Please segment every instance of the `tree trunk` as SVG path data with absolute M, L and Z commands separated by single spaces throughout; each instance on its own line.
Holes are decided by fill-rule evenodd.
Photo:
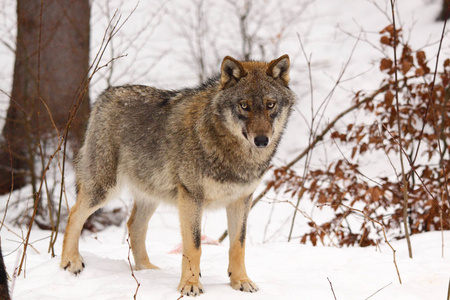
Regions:
M 12 189 L 23 187 L 34 172 L 35 159 L 39 156 L 38 143 L 56 138 L 58 132 L 62 136 L 73 103 L 87 88 L 86 77 L 89 66 L 89 27 L 90 9 L 89 0 L 47 0 L 43 1 L 35 0 L 17 0 L 17 30 L 16 52 L 12 92 L 0 149 L 0 194 L 8 193 Z M 88 93 L 85 97 L 78 111 L 76 119 L 72 125 L 69 138 L 75 151 L 80 145 L 89 114 L 89 104 Z
M 1 249 L 1 239 L 0 241 L 0 299 L 6 300 L 10 300 L 9 290 L 8 285 L 8 278 L 5 267 Z

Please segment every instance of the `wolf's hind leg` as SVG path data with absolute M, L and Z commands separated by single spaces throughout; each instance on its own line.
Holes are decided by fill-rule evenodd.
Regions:
M 104 205 L 91 206 L 90 198 L 82 187 L 78 194 L 76 203 L 72 208 L 70 212 L 68 221 L 64 237 L 62 254 L 60 267 L 72 273 L 78 274 L 82 271 L 85 265 L 82 257 L 79 252 L 79 240 L 83 225 L 87 218 L 99 208 Z
M 245 250 L 246 228 L 247 219 L 251 204 L 252 196 L 249 196 L 230 204 L 226 209 L 227 213 L 228 229 L 230 242 L 229 257 L 229 263 L 228 272 L 230 279 L 232 288 L 242 291 L 249 292 L 254 292 L 258 291 L 257 285 L 251 281 L 246 272 L 245 263 Z
M 148 222 L 154 213 L 158 205 L 151 202 L 145 203 L 140 202 L 138 198 L 135 198 L 135 200 L 131 214 L 131 215 L 127 223 L 130 240 L 131 247 L 133 255 L 135 262 L 135 270 L 148 269 L 160 269 L 151 263 L 148 256 L 145 243 L 148 226 Z

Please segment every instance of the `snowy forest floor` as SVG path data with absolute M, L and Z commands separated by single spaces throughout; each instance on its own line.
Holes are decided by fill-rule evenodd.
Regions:
M 222 245 L 204 245 L 201 264 L 202 280 L 205 292 L 200 299 L 333 299 L 334 293 L 337 299 L 409 299 L 446 299 L 450 265 L 450 249 L 446 247 L 442 258 L 441 232 L 432 232 L 412 237 L 414 259 L 408 259 L 406 242 L 402 240 L 392 243 L 396 253 L 398 267 L 403 284 L 400 284 L 393 261 L 393 253 L 388 246 L 356 248 L 315 247 L 293 243 L 250 244 L 247 248 L 247 268 L 249 275 L 261 290 L 252 295 L 234 290 L 230 287 L 226 271 L 228 262 L 228 240 Z M 128 258 L 128 245 L 126 241 L 124 228 L 113 226 L 96 234 L 84 234 L 80 241 L 80 248 L 86 264 L 85 270 L 80 275 L 75 276 L 61 269 L 59 257 L 51 258 L 46 254 L 48 246 L 48 231 L 33 230 L 33 248 L 28 251 L 25 276 L 20 276 L 13 281 L 13 300 L 56 299 L 93 299 L 97 300 L 132 299 L 136 292 L 137 285 L 131 273 Z M 168 254 L 181 238 L 175 226 L 165 226 L 163 218 L 150 221 L 149 239 L 147 245 L 151 261 L 162 270 L 146 270 L 133 272 L 141 286 L 137 292 L 137 299 L 177 299 L 180 295 L 176 289 L 180 277 L 181 254 Z M 2 244 L 8 270 L 14 270 L 20 254 L 17 244 L 10 242 L 18 238 L 6 230 L 2 234 Z M 444 245 L 450 245 L 450 232 L 445 232 Z M 60 238 L 55 250 L 60 253 L 62 240 Z M 176 212 L 168 218 L 175 220 Z
M 227 274 L 228 256 L 228 238 L 220 245 L 204 245 L 201 263 L 202 282 L 206 293 L 199 299 L 312 299 L 316 300 L 329 299 L 349 300 L 356 299 L 433 299 L 446 300 L 450 275 L 450 232 L 431 232 L 411 236 L 414 259 L 409 258 L 405 240 L 390 241 L 395 250 L 398 268 L 402 281 L 400 285 L 390 246 L 382 242 L 379 247 L 345 248 L 305 245 L 299 244 L 299 238 L 309 227 L 305 218 L 297 218 L 293 242 L 287 243 L 287 234 L 293 211 L 291 206 L 261 201 L 250 213 L 246 254 L 247 272 L 260 289 L 258 293 L 248 294 L 233 290 L 230 286 Z M 162 270 L 146 270 L 133 272 L 140 285 L 138 290 L 129 265 L 133 263 L 126 240 L 125 222 L 96 233 L 84 232 L 80 240 L 80 251 L 85 260 L 86 268 L 80 275 L 75 276 L 59 268 L 63 232 L 59 232 L 54 259 L 47 253 L 50 232 L 33 227 L 27 252 L 24 274 L 14 278 L 14 272 L 22 255 L 23 241 L 27 228 L 13 225 L 16 211 L 10 209 L 1 232 L 1 244 L 7 270 L 12 279 L 10 286 L 13 300 L 64 299 L 128 299 L 177 300 L 180 296 L 177 290 L 181 268 L 181 255 L 168 253 L 181 242 L 177 211 L 171 208 L 159 208 L 150 222 L 147 243 L 150 260 Z M 351 102 L 352 93 L 361 89 L 373 90 L 378 88 L 380 80 L 379 61 L 384 55 L 371 45 L 379 42 L 379 31 L 389 24 L 389 16 L 382 13 L 387 1 L 318 0 L 306 9 L 301 23 L 293 27 L 280 47 L 281 54 L 289 53 L 292 60 L 292 87 L 299 96 L 299 104 L 292 117 L 274 164 L 283 165 L 307 146 L 308 131 L 303 118 L 309 111 L 310 85 L 307 65 L 300 48 L 297 34 L 302 37 L 308 55 L 312 55 L 312 76 L 316 110 L 333 87 L 337 76 L 351 53 L 353 55 L 342 83 L 336 90 L 328 110 L 324 112 L 323 125 Z M 183 37 L 175 37 L 163 26 L 153 34 L 154 41 L 137 45 L 130 49 L 116 49 L 116 55 L 130 53 L 116 64 L 112 84 L 141 83 L 168 88 L 192 85 L 198 77 L 192 76 L 192 68 L 184 65 L 186 49 L 182 47 Z M 434 60 L 442 24 L 433 21 L 441 4 L 436 0 L 397 1 L 405 35 L 416 48 L 423 47 Z M 8 51 L 2 50 L 0 62 L 0 89 L 10 90 L 14 56 Z M 204 234 L 216 239 L 226 227 L 226 215 L 213 213 L 205 219 Z M 366 164 L 369 177 L 393 174 L 392 165 L 373 156 L 360 159 Z M 93 14 L 92 31 L 93 48 L 99 45 L 104 32 L 97 12 Z M 141 6 L 130 21 L 129 28 L 140 28 L 149 15 L 142 0 Z M 66 185 L 70 206 L 75 200 L 73 173 L 67 171 Z M 92 100 L 106 87 L 106 78 L 100 78 L 91 88 Z M 22 193 L 12 194 L 12 202 L 22 197 L 31 201 L 20 205 L 32 207 L 30 188 Z M 128 44 L 123 40 L 134 38 L 125 26 L 116 45 Z M 165 58 L 150 72 L 145 68 L 155 56 Z M 447 36 L 441 55 L 446 58 L 450 56 Z M 325 218 L 323 210 L 315 209 L 314 221 Z M 9 99 L 2 93 L 0 100 L 5 112 Z M 309 212 L 313 204 L 303 201 L 299 207 Z M 94 10 L 99 11 L 103 1 L 95 1 Z M 317 153 L 312 163 L 319 164 L 322 157 Z M 328 148 L 328 155 L 339 154 L 335 148 Z M 11 15 L 15 14 L 14 5 L 9 5 Z M 133 60 L 133 50 L 141 55 Z M 1 30 L 11 32 L 10 27 L 3 26 Z M 0 198 L 0 203 L 6 203 L 7 196 Z M 371 2 L 381 5 L 376 8 Z

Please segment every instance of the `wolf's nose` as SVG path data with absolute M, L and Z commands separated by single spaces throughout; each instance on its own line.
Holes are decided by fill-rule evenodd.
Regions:
M 262 148 L 267 146 L 269 142 L 269 138 L 265 136 L 258 136 L 254 138 L 254 142 L 256 146 Z

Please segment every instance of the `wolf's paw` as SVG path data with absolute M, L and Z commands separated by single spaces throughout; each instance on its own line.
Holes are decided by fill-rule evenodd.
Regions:
M 249 278 L 242 279 L 240 280 L 231 278 L 231 285 L 233 289 L 242 291 L 247 292 L 254 293 L 252 292 L 257 292 L 259 289 L 256 284 L 252 282 Z
M 83 259 L 81 255 L 75 255 L 77 256 L 62 258 L 61 261 L 61 265 L 60 263 L 61 268 L 70 272 L 76 275 L 78 275 L 84 269 L 85 265 Z
M 182 286 L 181 282 L 178 288 L 180 291 L 181 295 L 186 296 L 197 296 L 201 295 L 204 291 L 202 284 L 199 282 L 193 283 L 195 282 L 187 282 Z

